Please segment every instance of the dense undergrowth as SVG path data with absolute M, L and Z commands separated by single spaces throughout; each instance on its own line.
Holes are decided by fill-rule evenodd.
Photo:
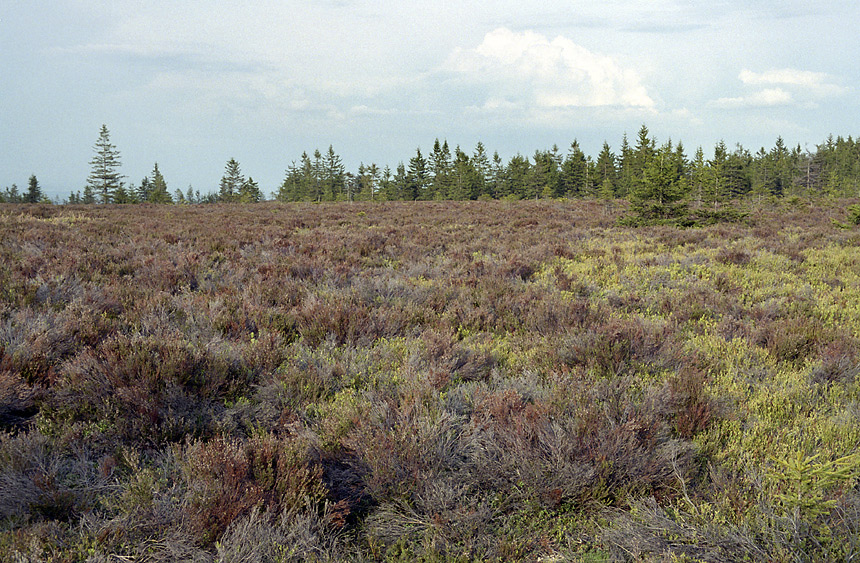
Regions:
M 836 561 L 856 559 L 860 550 L 860 231 L 842 227 L 848 203 L 766 204 L 748 209 L 742 222 L 695 229 L 617 226 L 623 204 L 544 201 L 169 207 L 0 206 L 0 558 L 12 561 L 365 561 L 626 561 Z

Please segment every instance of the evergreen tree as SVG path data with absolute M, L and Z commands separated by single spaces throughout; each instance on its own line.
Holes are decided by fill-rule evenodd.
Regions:
M 428 157 L 427 161 L 429 177 L 428 181 L 427 192 L 423 197 L 427 199 L 448 199 L 452 197 L 450 193 L 452 182 L 453 164 L 451 161 L 451 153 L 446 139 L 443 144 L 436 138 L 431 152 Z
M 475 197 L 487 196 L 491 194 L 489 187 L 492 181 L 492 175 L 490 161 L 483 144 L 479 141 L 476 146 L 471 161 L 476 174 L 477 184 Z
M 619 197 L 627 197 L 632 188 L 634 173 L 634 153 L 628 142 L 626 132 L 622 138 L 620 154 L 618 157 L 618 175 L 617 179 L 616 192 Z
M 494 197 L 500 197 L 500 190 L 502 189 L 505 173 L 505 169 L 503 161 L 497 150 L 493 153 L 491 168 L 491 177 L 489 189 L 489 193 Z
M 468 155 L 457 146 L 454 153 L 455 155 L 451 175 L 447 198 L 457 200 L 467 200 L 476 198 L 479 184 L 478 175 Z
M 165 180 L 160 170 L 156 161 L 152 173 L 152 177 L 149 190 L 145 201 L 152 203 L 160 203 L 164 204 L 173 202 Z
M 586 157 L 579 145 L 577 140 L 574 140 L 562 165 L 562 187 L 563 195 L 570 197 L 584 197 L 586 190 L 588 166 Z
M 124 183 L 120 183 L 120 185 L 114 190 L 112 198 L 113 203 L 120 204 L 125 204 L 136 203 L 137 201 L 133 193 L 125 187 Z
M 410 175 L 402 161 L 399 162 L 392 182 L 394 198 L 400 200 L 415 199 L 410 186 Z
M 387 164 L 381 172 L 379 186 L 379 198 L 385 201 L 389 201 L 397 199 L 396 193 L 393 180 L 393 175 L 390 168 Z
M 24 197 L 19 192 L 17 185 L 13 183 L 11 188 L 7 187 L 3 196 L 2 200 L 6 203 L 21 203 Z
M 30 203 L 39 203 L 42 199 L 43 195 L 37 179 L 35 175 L 31 175 L 29 179 L 28 191 L 25 195 L 25 202 Z
M 616 158 L 612 152 L 608 143 L 604 142 L 601 152 L 598 157 L 595 168 L 596 175 L 594 179 L 595 185 L 599 186 L 599 190 L 603 192 L 607 179 L 609 182 L 609 186 L 611 186 L 614 194 L 617 179 Z
M 246 181 L 242 182 L 237 195 L 237 200 L 242 203 L 257 203 L 263 200 L 263 195 L 256 181 L 250 176 Z
M 598 197 L 606 202 L 612 201 L 615 197 L 614 187 L 612 181 L 607 175 L 603 180 L 601 187 L 598 192 Z
M 330 145 L 324 159 L 322 178 L 323 189 L 324 191 L 323 198 L 328 201 L 336 201 L 341 199 L 346 196 L 345 189 L 345 169 L 342 163 L 340 156 L 335 153 L 332 146 Z M 315 157 L 320 152 L 316 151 Z
M 410 159 L 407 177 L 407 189 L 405 194 L 405 199 L 410 200 L 425 199 L 428 183 L 427 162 L 421 154 L 420 148 L 418 148 L 414 157 Z
M 152 185 L 148 176 L 145 176 L 141 181 L 139 186 L 134 189 L 136 198 L 140 202 L 147 202 L 149 201 L 152 189 Z
M 562 195 L 562 186 L 559 173 L 557 156 L 558 152 L 558 148 L 554 146 L 552 151 L 536 151 L 533 158 L 534 164 L 530 169 L 528 193 L 528 197 L 541 198 L 553 198 Z
M 515 196 L 522 199 L 534 198 L 535 194 L 531 190 L 531 183 L 529 179 L 531 165 L 528 159 L 517 153 L 509 162 L 507 168 L 503 184 L 502 196 Z
M 235 202 L 238 198 L 240 190 L 246 179 L 242 176 L 239 164 L 235 159 L 231 158 L 227 163 L 225 167 L 225 173 L 222 177 L 219 190 L 218 197 L 218 202 Z
M 85 200 L 97 194 L 102 204 L 110 203 L 113 199 L 114 193 L 120 186 L 122 177 L 119 173 L 120 161 L 120 154 L 110 140 L 109 132 L 106 125 L 102 125 L 98 139 L 93 148 L 96 154 L 90 162 L 91 172 L 87 180 L 87 185 L 89 192 L 85 191 Z
M 685 183 L 682 176 L 683 167 L 678 155 L 672 148 L 671 141 L 659 148 L 649 160 L 645 168 L 642 181 L 637 183 L 634 191 L 631 195 L 631 207 L 642 219 L 649 221 L 670 219 L 680 216 L 684 210 L 684 206 L 681 202 L 685 192 Z
M 362 162 L 359 167 L 357 180 L 358 188 L 356 199 L 365 201 L 374 200 L 377 196 L 377 187 L 379 183 L 379 179 L 380 171 L 378 166 L 374 163 L 366 167 Z
M 80 203 L 84 204 L 95 204 L 95 195 L 92 187 L 89 183 L 84 187 Z
M 725 201 L 729 197 L 730 193 L 727 180 L 729 176 L 727 172 L 729 155 L 725 142 L 721 140 L 715 147 L 714 152 L 714 156 L 708 163 L 708 168 L 705 182 L 703 188 L 703 201 L 707 206 L 712 207 L 714 211 L 717 211 L 720 203 Z

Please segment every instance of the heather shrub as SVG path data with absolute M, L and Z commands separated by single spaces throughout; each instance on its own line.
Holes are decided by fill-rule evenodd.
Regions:
M 365 475 L 365 491 L 376 501 L 406 497 L 414 494 L 425 480 L 456 468 L 461 462 L 458 439 L 464 421 L 458 417 L 447 413 L 434 413 L 412 405 L 404 405 L 402 409 L 387 401 L 373 401 L 367 420 L 358 423 L 343 440 L 345 446 L 356 453 L 359 471 Z
M 66 522 L 76 519 L 82 514 L 97 507 L 102 499 L 115 489 L 108 477 L 99 471 L 98 464 L 91 451 L 80 445 L 67 449 L 58 446 L 40 432 L 36 430 L 15 435 L 0 433 L 0 521 L 6 526 L 17 527 L 33 521 L 52 520 Z
M 221 537 L 216 546 L 215 561 L 229 563 L 238 561 L 287 562 L 317 561 L 321 562 L 346 560 L 346 550 L 338 532 L 332 525 L 330 515 L 325 513 L 286 511 L 276 514 L 268 513 L 255 506 L 248 515 L 235 520 Z
M 9 363 L 0 350 L 0 431 L 20 427 L 28 420 L 38 412 L 35 400 L 38 394 L 37 390 L 25 383 L 15 372 L 10 369 Z
M 755 335 L 754 340 L 756 344 L 765 348 L 779 361 L 790 362 L 802 362 L 812 355 L 816 355 L 822 343 L 830 341 L 832 337 L 832 332 L 823 326 L 820 321 L 811 316 L 783 318 L 762 324 Z
M 678 435 L 686 439 L 690 439 L 697 433 L 707 428 L 715 416 L 718 410 L 715 400 L 706 391 L 706 375 L 702 370 L 692 366 L 684 366 L 667 382 L 669 396 L 668 403 L 674 418 L 674 427 Z
M 857 339 L 860 334 L 860 240 L 853 230 L 832 228 L 836 204 L 814 203 L 804 208 L 762 204 L 741 221 L 685 230 L 666 225 L 632 229 L 616 225 L 625 203 L 546 201 L 158 206 L 96 206 L 0 213 L 0 423 L 7 432 L 0 439 L 0 551 L 25 560 L 371 560 L 408 561 L 479 560 L 850 560 L 858 549 L 856 468 L 844 464 L 860 442 Z
M 624 319 L 609 319 L 605 322 L 582 331 L 567 333 L 559 344 L 557 353 L 561 361 L 568 366 L 584 366 L 602 375 L 612 376 L 630 373 L 641 367 L 650 366 L 662 360 L 660 352 L 668 347 L 668 327 L 654 322 L 645 321 L 640 318 Z
M 279 513 L 283 511 L 318 511 L 327 491 L 322 482 L 322 468 L 310 458 L 308 439 L 298 436 L 279 437 L 262 433 L 244 441 L 217 437 L 210 441 L 192 443 L 187 449 L 185 471 L 190 493 L 187 509 L 191 528 L 203 542 L 210 543 L 217 539 L 237 518 L 249 515 L 255 507 Z

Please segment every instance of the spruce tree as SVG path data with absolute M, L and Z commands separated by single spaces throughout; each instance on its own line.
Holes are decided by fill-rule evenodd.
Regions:
M 344 195 L 345 187 L 345 169 L 342 163 L 340 156 L 336 154 L 331 145 L 330 145 L 324 159 L 323 171 L 322 172 L 324 191 L 325 192 L 323 196 L 326 200 L 333 201 L 339 200 Z
M 608 143 L 604 142 L 601 152 L 598 157 L 595 170 L 596 174 L 594 180 L 599 192 L 605 188 L 605 181 L 609 179 L 609 184 L 612 188 L 614 194 L 614 189 L 617 179 L 616 156 L 612 153 Z
M 152 171 L 151 188 L 146 201 L 153 203 L 172 203 L 172 199 L 167 186 L 165 179 L 160 171 L 156 162 Z
M 585 154 L 581 149 L 577 140 L 574 140 L 562 165 L 562 175 L 563 195 L 570 197 L 581 197 L 585 195 L 585 191 L 587 175 L 587 162 Z
M 640 220 L 647 222 L 659 221 L 676 218 L 683 214 L 685 207 L 682 200 L 688 188 L 688 184 L 682 175 L 683 169 L 683 163 L 680 159 L 678 153 L 673 150 L 670 142 L 656 150 L 645 166 L 642 181 L 636 183 L 631 196 L 631 209 L 638 214 Z
M 115 192 L 120 186 L 122 176 L 118 171 L 121 164 L 120 159 L 120 153 L 110 141 L 109 132 L 106 125 L 102 125 L 98 139 L 93 148 L 96 154 L 90 162 L 91 172 L 87 180 L 88 192 L 85 188 L 85 199 L 95 198 L 96 194 L 104 205 L 113 201 Z
M 43 197 L 42 192 L 37 179 L 35 175 L 31 175 L 29 179 L 29 184 L 27 193 L 25 195 L 25 201 L 28 203 L 39 203 Z
M 415 200 L 424 198 L 429 182 L 427 171 L 427 162 L 421 154 L 420 148 L 418 148 L 414 157 L 410 159 L 407 177 L 407 189 L 404 195 L 406 200 Z
M 245 180 L 241 173 L 239 164 L 235 159 L 231 158 L 227 163 L 225 167 L 225 173 L 221 179 L 218 197 L 218 202 L 235 202 L 238 198 L 240 189 L 245 182 Z
M 263 195 L 257 183 L 250 176 L 241 186 L 238 193 L 238 201 L 242 203 L 257 203 L 263 200 Z

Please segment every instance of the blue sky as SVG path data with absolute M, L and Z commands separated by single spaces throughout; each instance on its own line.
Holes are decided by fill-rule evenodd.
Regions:
M 631 140 L 644 122 L 659 141 L 682 140 L 690 154 L 701 144 L 708 156 L 719 139 L 751 149 L 772 147 L 777 136 L 811 149 L 829 135 L 860 135 L 860 42 L 856 41 L 860 9 L 855 0 L 812 3 L 793 0 L 519 2 L 347 0 L 234 2 L 201 0 L 167 1 L 4 0 L 0 14 L 0 189 L 15 183 L 22 189 L 32 173 L 49 194 L 65 196 L 84 187 L 100 125 L 106 124 L 123 160 L 122 172 L 136 185 L 157 162 L 171 189 L 215 191 L 228 159 L 235 157 L 268 195 L 283 180 L 285 168 L 303 152 L 332 146 L 352 172 L 361 162 L 392 166 L 431 146 L 437 136 L 471 153 L 478 140 L 505 159 L 558 145 L 564 153 L 575 138 L 595 157 L 605 139 L 615 151 L 625 131 Z

